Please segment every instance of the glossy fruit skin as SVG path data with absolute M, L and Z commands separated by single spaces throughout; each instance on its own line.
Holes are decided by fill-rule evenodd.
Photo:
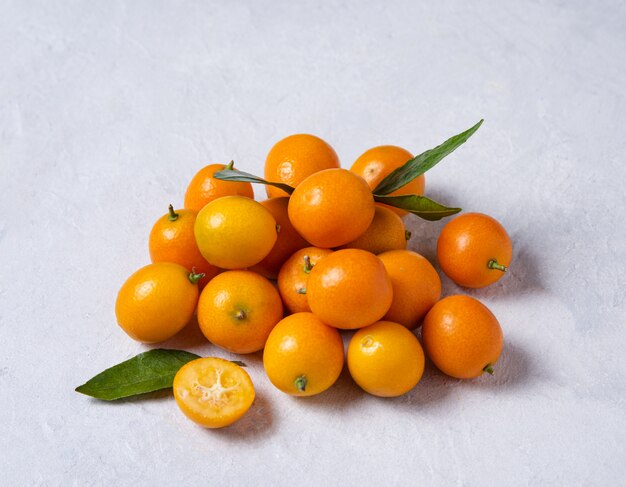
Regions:
M 184 201 L 184 207 L 199 212 L 205 205 L 214 200 L 223 196 L 236 195 L 242 196 L 253 199 L 254 195 L 252 185 L 245 182 L 236 182 L 220 180 L 213 177 L 215 172 L 223 170 L 227 167 L 222 164 L 212 164 L 206 166 L 196 173 L 190 182 L 186 191 Z
M 356 329 L 369 325 L 381 319 L 389 309 L 393 298 L 392 283 L 381 260 L 372 253 L 358 249 L 342 249 L 322 258 L 311 270 L 307 287 L 307 299 L 312 312 L 328 325 L 344 329 Z
M 490 310 L 478 300 L 464 295 L 456 295 L 444 298 L 434 305 L 425 317 L 422 330 L 422 339 L 426 352 L 436 367 L 449 376 L 461 379 L 468 379 L 482 375 L 486 366 L 495 364 L 501 353 L 503 345 L 503 337 L 502 330 L 496 318 Z
M 311 311 L 307 298 L 306 292 L 311 269 L 325 256 L 332 254 L 333 250 L 314 247 L 307 247 L 296 252 L 284 263 L 279 272 L 277 282 L 279 291 L 286 308 L 292 313 Z M 307 270 L 307 266 L 305 257 L 308 257 L 311 268 Z
M 440 234 L 437 244 L 437 258 L 443 272 L 458 285 L 470 288 L 479 288 L 487 286 L 502 278 L 505 273 L 500 270 L 488 268 L 490 260 L 496 260 L 498 264 L 509 267 L 512 257 L 512 242 L 505 229 L 498 221 L 487 215 L 479 213 L 466 213 L 451 220 L 445 225 Z
M 383 319 L 399 323 L 410 329 L 414 329 L 419 325 L 426 314 L 441 297 L 441 281 L 437 272 L 427 259 L 415 252 L 407 250 L 395 250 L 383 253 L 378 256 L 383 263 L 390 277 L 393 289 L 393 301 Z
M 199 324 L 202 332 L 208 340 L 218 346 L 234 353 L 245 354 L 262 350 L 272 329 L 283 318 L 283 308 L 280 295 L 270 281 L 255 272 L 243 270 L 233 270 L 221 273 L 208 283 L 200 296 L 197 313 Z
M 422 348 L 416 336 L 405 327 L 397 323 L 386 321 L 380 321 L 357 331 L 350 340 L 347 353 L 347 361 L 350 374 L 358 385 L 367 392 L 374 395 L 384 397 L 395 397 L 404 394 L 412 389 L 420 380 L 423 374 L 425 359 Z
M 197 212 L 185 209 L 174 210 L 176 217 L 172 222 L 169 213 L 164 215 L 156 221 L 149 234 L 149 251 L 152 262 L 170 262 L 180 264 L 190 272 L 206 274 L 198 283 L 201 290 L 213 277 L 219 273 L 220 269 L 208 263 L 201 254 L 196 243 L 194 232 L 194 228 Z
M 385 251 L 406 249 L 407 245 L 407 234 L 402 219 L 393 211 L 388 207 L 384 205 L 376 204 L 374 217 L 368 229 L 360 236 L 356 239 L 342 246 L 341 248 L 356 248 L 368 251 L 377 255 Z
M 181 265 L 173 263 L 153 263 L 140 269 L 130 276 L 122 286 L 117 296 L 115 310 L 119 326 L 133 339 L 146 343 L 156 343 L 169 339 L 181 330 L 192 318 L 198 301 L 198 286 L 189 280 L 189 271 Z
M 199 250 L 205 259 L 211 264 L 224 269 L 238 269 L 252 266 L 260 262 L 270 253 L 277 239 L 276 221 L 270 212 L 259 203 L 249 198 L 240 196 L 226 196 L 215 200 L 206 205 L 198 214 L 194 228 L 194 233 Z
M 370 149 L 363 153 L 353 164 L 350 170 L 364 178 L 372 190 L 387 176 L 396 169 L 400 167 L 414 157 L 410 152 L 400 147 L 391 145 L 382 145 Z M 411 194 L 423 195 L 425 187 L 425 176 L 422 174 L 394 192 L 390 193 L 391 196 Z M 389 207 L 392 211 L 401 216 L 406 215 L 408 212 L 395 208 Z
M 270 334 L 264 350 L 263 361 L 266 373 L 274 386 L 285 393 L 297 396 L 309 396 L 321 393 L 333 385 L 339 376 L 343 367 L 344 359 L 344 353 L 343 342 L 337 330 L 324 324 L 321 320 L 311 313 L 304 312 L 290 315 L 279 322 Z M 305 381 L 304 391 L 297 386 L 302 383 L 302 377 Z
M 313 174 L 302 181 L 291 195 L 288 208 L 289 217 L 294 227 L 308 242 L 317 247 L 328 248 L 338 247 L 354 240 L 366 231 L 372 221 L 375 211 L 374 199 L 367 183 L 360 177 L 344 169 L 327 169 Z
M 285 183 L 295 188 L 299 183 L 312 174 L 321 170 L 340 167 L 340 163 L 336 153 L 330 145 L 320 138 L 309 134 L 294 134 L 281 140 L 274 145 L 267 156 L 264 169 L 264 178 L 269 181 Z M 267 185 L 266 191 L 269 198 L 288 195 L 282 189 Z
M 240 419 L 250 409 L 255 397 L 255 392 L 253 384 L 247 372 L 237 364 L 220 358 L 206 357 L 191 361 L 184 365 L 176 374 L 173 383 L 174 396 L 179 407 L 186 416 L 197 424 L 206 428 L 219 428 L 227 426 Z
M 289 197 L 278 197 L 259 202 L 272 214 L 277 223 L 278 229 L 277 240 L 269 254 L 260 262 L 249 269 L 261 274 L 269 279 L 276 279 L 281 268 L 284 263 L 294 252 L 310 245 L 295 229 L 291 223 L 288 216 L 288 209 Z

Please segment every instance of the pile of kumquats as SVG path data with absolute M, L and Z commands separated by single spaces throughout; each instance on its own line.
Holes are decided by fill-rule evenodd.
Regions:
M 485 214 L 467 213 L 454 217 L 461 208 L 449 208 L 424 196 L 425 172 L 467 140 L 478 129 L 482 122 L 415 157 L 402 147 L 380 146 L 367 150 L 347 169 L 342 169 L 334 149 L 321 138 L 305 134 L 291 135 L 274 144 L 266 158 L 263 178 L 236 170 L 232 164 L 211 164 L 199 170 L 187 187 L 182 210 L 173 208 L 155 222 L 148 238 L 151 263 L 132 274 L 119 290 L 115 310 L 119 326 L 133 339 L 149 344 L 163 342 L 178 333 L 196 316 L 201 331 L 212 344 L 239 355 L 263 351 L 263 366 L 272 385 L 288 395 L 307 396 L 323 393 L 337 381 L 346 361 L 351 377 L 367 393 L 388 398 L 405 394 L 418 384 L 423 372 L 426 354 L 441 372 L 459 379 L 472 379 L 486 372 L 492 375 L 503 346 L 502 330 L 495 316 L 480 301 L 465 295 L 441 297 L 441 279 L 428 259 L 406 248 L 410 236 L 402 221 L 410 213 L 431 221 L 451 216 L 437 240 L 437 260 L 442 271 L 460 286 L 479 289 L 502 278 L 512 258 L 512 242 L 501 224 Z M 181 410 L 192 420 L 210 429 L 228 425 L 242 417 L 254 403 L 254 384 L 240 362 L 198 355 L 179 350 L 153 349 L 106 370 L 76 390 L 90 396 L 111 400 L 170 387 Z M 251 183 L 265 184 L 268 199 L 256 202 Z M 421 343 L 412 331 L 421 326 Z M 345 352 L 342 334 L 350 341 Z

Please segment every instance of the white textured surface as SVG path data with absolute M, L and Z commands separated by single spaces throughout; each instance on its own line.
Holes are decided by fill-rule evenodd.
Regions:
M 622 2 L 552 1 L 508 2 L 399 2 L 390 7 L 362 2 L 266 2 L 79 2 L 3 0 L 0 4 L 0 463 L 1 485 L 374 485 L 619 485 L 626 474 L 625 357 L 626 169 L 626 10 Z M 114 299 L 119 286 L 132 271 L 148 262 L 146 239 L 151 225 L 171 201 L 180 207 L 186 182 L 201 165 L 235 159 L 240 168 L 258 173 L 270 145 L 290 132 L 312 132 L 332 143 L 346 167 L 367 147 L 390 142 L 419 152 L 472 125 L 483 116 L 487 122 L 469 142 L 427 175 L 427 194 L 443 202 L 494 215 L 509 229 L 516 249 L 511 273 L 495 286 L 471 294 L 483 300 L 500 319 L 507 341 L 497 376 L 463 383 L 442 377 L 430 365 L 417 389 L 400 399 L 384 400 L 362 394 L 345 374 L 327 394 L 301 401 L 281 395 L 267 382 L 258 356 L 247 358 L 259 398 L 247 417 L 229 430 L 204 431 L 185 419 L 167 393 L 110 405 L 73 393 L 73 388 L 96 373 L 143 350 L 115 326 Z M 432 259 L 440 225 L 410 219 L 414 248 Z M 205 354 L 222 354 L 190 331 L 167 344 Z M 460 291 L 444 278 L 446 294 Z

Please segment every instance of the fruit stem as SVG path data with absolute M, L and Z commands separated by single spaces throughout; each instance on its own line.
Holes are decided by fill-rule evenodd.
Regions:
M 224 170 L 233 170 L 234 162 L 232 159 L 225 167 Z
M 405 230 L 405 240 L 408 241 L 409 241 L 412 235 L 411 231 L 407 230 Z
M 505 272 L 507 271 L 507 267 L 498 263 L 496 259 L 492 259 L 488 261 L 487 267 L 490 269 L 495 269 L 500 271 Z
M 281 225 L 280 224 L 276 224 L 276 230 L 277 234 L 280 233 L 281 229 Z
M 199 280 L 203 278 L 206 275 L 203 273 L 195 273 L 195 270 L 192 269 L 192 272 L 188 275 L 189 281 L 193 284 L 197 284 Z
M 494 369 L 493 364 L 489 363 L 483 369 L 483 371 L 491 375 L 495 374 L 494 373 Z
M 305 288 L 301 288 L 296 290 L 296 292 L 299 294 L 305 294 L 307 293 L 307 289 Z
M 304 272 L 308 274 L 312 270 L 313 266 L 313 264 L 312 264 L 309 256 L 305 254 L 304 259 L 304 269 L 303 267 Z
M 307 380 L 305 375 L 300 375 L 302 376 L 297 377 L 294 383 L 299 392 L 305 392 L 307 383 Z
M 235 318 L 238 320 L 243 320 L 247 317 L 246 313 L 243 309 L 239 309 L 235 314 Z
M 171 203 L 168 208 L 168 220 L 172 222 L 177 220 L 179 216 L 174 210 L 174 209 Z

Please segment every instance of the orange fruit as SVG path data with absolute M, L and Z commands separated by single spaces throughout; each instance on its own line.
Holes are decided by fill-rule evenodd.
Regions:
M 392 250 L 406 249 L 408 238 L 410 235 L 405 228 L 401 218 L 388 207 L 376 204 L 374 217 L 370 225 L 364 233 L 356 239 L 342 246 L 341 248 L 358 248 L 376 254 Z
M 382 261 L 372 253 L 358 249 L 341 249 L 323 258 L 311 270 L 307 286 L 307 299 L 312 312 L 325 323 L 338 328 L 347 329 L 361 328 L 380 320 L 389 310 L 393 297 L 392 284 Z
M 289 218 L 297 231 L 314 246 L 325 248 L 336 247 L 353 241 L 366 231 L 372 221 L 375 211 L 373 195 L 366 182 L 360 177 L 344 169 L 327 169 L 313 174 L 302 181 L 291 195 L 288 207 Z
M 224 169 L 228 166 L 221 164 L 212 164 L 203 168 L 195 174 L 188 186 L 185 194 L 184 203 L 184 207 L 198 212 L 208 203 L 222 196 L 237 195 L 253 199 L 254 195 L 252 185 L 246 182 L 237 182 L 220 180 L 213 177 L 214 173 Z
M 169 213 L 158 219 L 152 228 L 149 237 L 149 251 L 152 262 L 169 262 L 176 263 L 195 273 L 203 273 L 204 277 L 197 282 L 201 290 L 220 270 L 206 261 L 201 254 L 196 243 L 194 232 L 194 227 L 197 214 L 194 210 L 183 209 L 174 211 L 173 206 L 169 205 Z
M 284 263 L 279 272 L 277 281 L 279 290 L 284 304 L 291 313 L 311 311 L 306 296 L 309 274 L 313 267 L 324 257 L 331 254 L 333 251 L 329 249 L 322 249 L 315 247 L 308 247 L 297 251 Z
M 456 378 L 463 379 L 478 377 L 484 372 L 493 373 L 493 367 L 501 353 L 503 345 L 503 334 L 497 319 L 487 307 L 478 300 L 468 296 L 460 295 L 445 297 L 432 307 L 424 319 L 422 334 L 423 343 L 427 354 L 438 369 L 446 374 Z
M 261 204 L 249 198 L 240 196 L 224 196 L 209 203 L 198 213 L 194 229 L 195 238 L 199 249 L 204 258 L 210 263 L 218 267 L 226 269 L 235 269 L 248 267 L 256 264 L 263 260 L 271 251 L 277 239 L 277 230 L 276 221 L 270 212 Z
M 192 318 L 198 301 L 198 290 L 197 281 L 203 276 L 190 273 L 185 267 L 174 263 L 154 263 L 141 268 L 129 277 L 118 292 L 115 308 L 116 315 L 119 326 L 133 339 L 146 343 L 155 343 L 169 339 L 184 327 Z
M 407 162 L 414 157 L 410 152 L 400 147 L 389 145 L 384 145 L 372 148 L 363 153 L 353 164 L 350 170 L 364 178 L 373 191 L 380 182 L 387 176 L 396 169 L 402 166 Z M 423 174 L 388 195 L 393 196 L 411 194 L 424 195 L 425 179 Z M 388 207 L 401 216 L 407 214 L 406 211 L 391 207 Z
M 383 263 L 391 280 L 393 291 L 393 297 L 392 304 L 383 319 L 399 323 L 410 329 L 416 328 L 429 310 L 439 299 L 441 295 L 441 282 L 439 276 L 434 268 L 427 259 L 415 252 L 406 250 L 396 250 L 382 253 L 378 256 Z
M 289 197 L 278 197 L 259 202 L 270 212 L 277 222 L 278 228 L 277 240 L 269 254 L 260 262 L 249 269 L 261 274 L 270 279 L 276 279 L 280 269 L 284 262 L 296 251 L 310 245 L 300 235 L 295 229 L 291 223 L 288 216 L 288 209 Z
M 342 339 L 337 330 L 326 325 L 313 314 L 304 312 L 291 315 L 281 320 L 271 332 L 266 344 L 263 356 L 265 370 L 272 384 L 280 390 L 288 394 L 299 396 L 311 396 L 322 392 L 334 384 L 341 372 L 344 360 L 344 351 Z
M 242 417 L 250 409 L 255 397 L 255 392 L 253 384 L 247 372 L 237 364 L 221 358 L 207 357 L 193 360 L 182 366 L 174 377 L 173 386 L 174 397 L 179 407 L 186 416 L 197 424 L 207 428 L 219 428 L 230 425 Z
M 506 231 L 498 221 L 487 215 L 479 213 L 466 213 L 451 220 L 445 225 L 440 234 L 437 244 L 437 255 L 438 261 L 444 273 L 457 284 L 465 287 L 474 288 L 484 287 L 497 281 L 502 277 L 510 264 L 512 257 L 512 242 Z
M 251 353 L 262 349 L 271 330 L 283 316 L 283 309 L 280 295 L 270 281 L 255 272 L 243 270 L 234 270 L 221 273 L 208 283 L 200 296 L 197 313 L 201 331 L 209 341 L 231 352 L 242 354 Z
M 312 174 L 321 170 L 339 167 L 339 160 L 333 148 L 323 140 L 318 137 L 307 134 L 295 134 L 282 139 L 273 146 L 266 158 L 264 170 L 264 178 L 269 181 L 285 183 L 295 188 L 299 183 Z M 266 190 L 268 197 L 288 196 L 283 190 L 267 185 Z
M 368 393 L 383 397 L 394 397 L 404 394 L 410 390 L 418 383 L 422 376 L 425 360 L 423 350 L 416 336 L 400 324 L 388 321 L 379 321 L 357 331 L 350 340 L 347 353 L 347 361 L 350 374 L 357 384 Z

